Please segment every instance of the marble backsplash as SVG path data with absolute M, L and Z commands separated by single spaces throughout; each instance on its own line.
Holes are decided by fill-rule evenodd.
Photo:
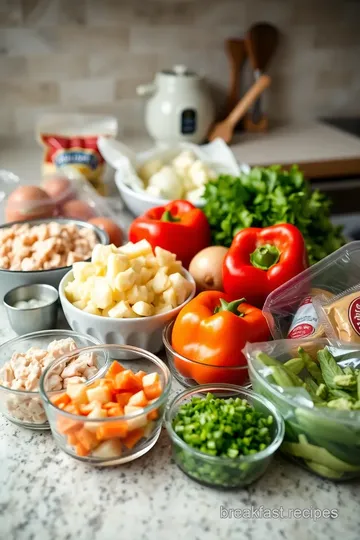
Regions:
M 223 105 L 229 78 L 229 65 L 224 50 L 224 39 L 233 36 L 241 37 L 252 23 L 265 20 L 276 25 L 281 32 L 280 44 L 269 69 L 274 81 L 266 99 L 269 116 L 276 119 L 309 119 L 323 115 L 343 115 L 360 114 L 360 1 L 354 0 L 0 0 L 0 135 L 15 135 L 32 133 L 37 116 L 49 111 L 75 111 L 111 113 L 117 116 L 123 133 L 143 133 L 143 100 L 136 96 L 135 89 L 138 84 L 151 81 L 156 70 L 182 62 L 204 74 L 210 85 L 220 113 Z M 251 71 L 247 66 L 243 79 L 243 88 L 251 83 Z

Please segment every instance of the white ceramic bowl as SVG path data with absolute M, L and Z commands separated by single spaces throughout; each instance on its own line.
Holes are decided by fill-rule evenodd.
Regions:
M 116 184 L 123 201 L 132 214 L 137 217 L 143 214 L 151 208 L 168 204 L 170 200 L 163 199 L 152 196 L 144 191 L 142 192 L 135 191 L 124 183 L 121 178 L 121 174 L 118 170 L 115 176 Z M 193 205 L 198 208 L 204 208 L 204 202 L 200 202 Z
M 182 268 L 182 275 L 192 284 L 192 291 L 184 303 L 166 313 L 147 317 L 143 317 L 124 319 L 111 318 L 90 314 L 77 308 L 66 298 L 65 289 L 68 283 L 73 280 L 73 272 L 71 271 L 66 274 L 60 283 L 59 288 L 59 293 L 60 299 L 65 316 L 71 328 L 75 331 L 92 336 L 105 344 L 114 344 L 135 346 L 146 350 L 153 353 L 159 352 L 163 348 L 162 337 L 162 333 L 165 326 L 176 317 L 184 305 L 194 297 L 196 288 L 195 281 L 189 272 Z

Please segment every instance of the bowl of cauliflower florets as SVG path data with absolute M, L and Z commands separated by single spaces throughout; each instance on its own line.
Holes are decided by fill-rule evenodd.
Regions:
M 205 187 L 208 182 L 217 178 L 219 174 L 227 174 L 238 175 L 241 169 L 230 149 L 223 141 L 219 139 L 207 145 L 200 146 L 184 143 L 172 148 L 156 149 L 138 154 L 135 153 L 118 141 L 101 141 L 99 148 L 104 158 L 116 169 L 115 178 L 116 185 L 125 204 L 135 216 L 141 215 L 152 207 L 163 205 L 172 200 L 184 199 L 189 201 L 199 208 L 203 207 L 205 203 L 203 198 Z
M 150 158 L 137 168 L 138 183 L 134 187 L 125 182 L 121 171 L 116 172 L 116 184 L 126 205 L 134 215 L 140 215 L 150 208 L 164 204 L 170 200 L 183 199 L 188 200 L 200 208 L 205 204 L 202 198 L 207 181 L 217 178 L 215 170 L 210 165 L 198 158 L 192 150 L 182 150 L 172 159 L 167 160 L 159 157 Z

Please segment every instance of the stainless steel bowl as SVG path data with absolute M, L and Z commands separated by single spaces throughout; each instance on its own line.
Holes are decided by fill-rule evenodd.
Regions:
M 34 284 L 17 287 L 8 292 L 4 298 L 4 305 L 6 309 L 10 324 L 13 330 L 19 335 L 35 332 L 43 330 L 54 329 L 56 326 L 58 310 L 58 302 L 59 296 L 57 290 L 50 285 L 42 284 Z M 37 307 L 19 308 L 14 305 L 19 301 L 27 301 L 31 299 L 41 300 L 47 303 L 45 305 Z
M 37 284 L 38 283 L 51 285 L 57 289 L 62 278 L 71 268 L 71 266 L 63 267 L 49 270 L 29 271 L 19 271 L 0 269 L 0 301 L 2 301 L 6 293 L 15 287 L 23 285 Z M 31 225 L 38 225 L 43 223 L 56 222 L 62 224 L 67 224 L 71 223 L 76 225 L 80 228 L 85 228 L 92 229 L 95 233 L 100 243 L 105 245 L 109 243 L 108 235 L 101 229 L 91 224 L 79 220 L 60 218 L 50 218 L 46 219 L 19 221 L 3 224 L 0 229 L 4 229 L 15 224 L 23 224 L 27 223 Z

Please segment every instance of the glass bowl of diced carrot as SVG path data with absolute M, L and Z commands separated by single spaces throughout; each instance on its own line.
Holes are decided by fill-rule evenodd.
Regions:
M 129 462 L 143 455 L 155 445 L 160 434 L 165 408 L 171 385 L 171 375 L 169 369 L 157 356 L 140 348 L 123 345 L 102 345 L 85 348 L 82 352 L 88 352 L 95 356 L 108 356 L 108 369 L 98 377 L 93 378 L 90 382 L 69 384 L 65 391 L 54 392 L 50 390 L 51 377 L 57 370 L 60 364 L 65 366 L 72 361 L 72 354 L 64 356 L 47 367 L 40 380 L 40 393 L 55 441 L 61 449 L 74 458 L 98 466 L 110 466 Z

